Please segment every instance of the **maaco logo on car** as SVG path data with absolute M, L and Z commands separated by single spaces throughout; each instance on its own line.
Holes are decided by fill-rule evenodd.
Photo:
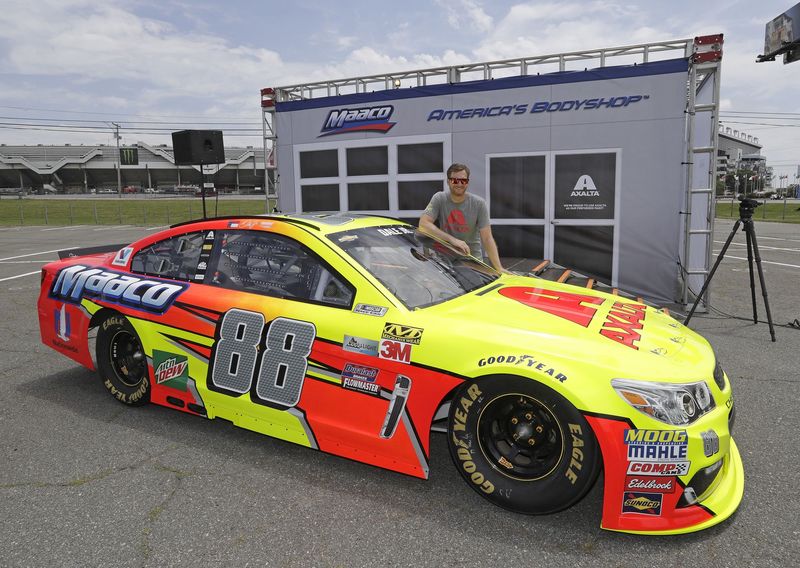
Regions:
M 387 132 L 397 123 L 389 121 L 394 110 L 393 106 L 389 105 L 349 109 L 335 109 L 330 111 L 321 130 L 320 137 L 357 131 Z
M 83 297 L 95 297 L 105 301 L 122 304 L 134 308 L 162 314 L 172 303 L 178 295 L 186 289 L 186 285 L 170 283 L 124 275 L 110 271 L 78 265 L 74 265 L 60 270 L 50 291 L 50 297 L 73 303 L 79 303 Z

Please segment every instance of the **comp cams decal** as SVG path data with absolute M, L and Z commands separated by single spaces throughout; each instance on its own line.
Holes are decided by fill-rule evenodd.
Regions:
M 104 301 L 118 303 L 133 308 L 162 314 L 186 288 L 184 284 L 171 283 L 120 274 L 115 272 L 79 265 L 75 265 L 60 270 L 49 293 L 51 298 L 79 304 L 82 298 L 97 298 Z

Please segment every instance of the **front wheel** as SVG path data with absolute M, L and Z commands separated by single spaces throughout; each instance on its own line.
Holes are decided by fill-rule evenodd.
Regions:
M 514 376 L 496 376 L 464 384 L 452 399 L 448 423 L 448 441 L 452 458 L 462 476 L 473 489 L 486 499 L 506 509 L 527 514 L 546 514 L 566 509 L 581 499 L 594 484 L 600 470 L 600 454 L 598 445 L 591 428 L 581 413 L 562 395 L 533 380 Z
M 146 404 L 150 399 L 150 383 L 146 355 L 138 335 L 132 325 L 124 316 L 115 313 L 109 315 L 100 323 L 96 343 L 96 356 L 98 370 L 105 386 L 114 397 L 124 404 L 135 406 Z

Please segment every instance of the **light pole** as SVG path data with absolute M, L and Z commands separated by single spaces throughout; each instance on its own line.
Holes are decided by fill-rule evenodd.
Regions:
M 120 125 L 116 123 L 112 122 L 110 123 L 115 129 L 115 136 L 117 148 L 117 173 L 118 193 L 118 197 L 122 198 L 121 173 L 121 166 L 120 145 L 120 141 L 121 137 L 119 133 Z

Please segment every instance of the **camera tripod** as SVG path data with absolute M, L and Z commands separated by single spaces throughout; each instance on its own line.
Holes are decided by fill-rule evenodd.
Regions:
M 749 269 L 750 284 L 753 313 L 753 322 L 758 323 L 753 265 L 754 258 L 756 264 L 772 342 L 776 341 L 774 329 L 762 267 L 752 216 L 754 211 L 760 204 L 754 199 L 745 198 L 740 201 L 739 209 L 740 217 L 735 223 L 710 272 L 683 324 L 688 324 L 696 308 L 708 287 L 727 250 L 740 226 L 743 226 L 743 231 L 746 235 L 747 251 L 747 257 Z

